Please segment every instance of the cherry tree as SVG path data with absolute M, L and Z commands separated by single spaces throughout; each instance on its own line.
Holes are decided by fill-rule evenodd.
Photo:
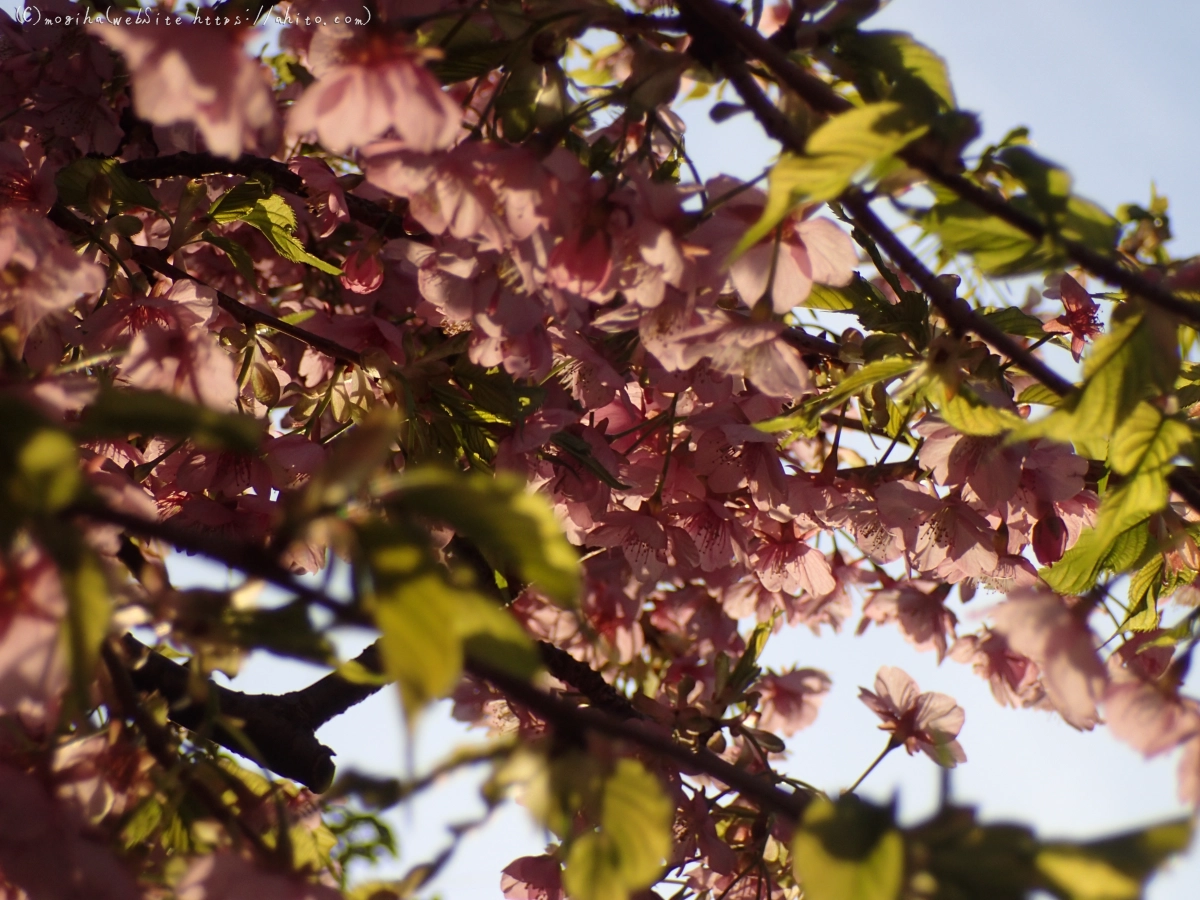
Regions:
M 1191 839 L 1184 820 L 1083 843 L 1044 840 L 1024 825 L 987 825 L 950 799 L 915 826 L 855 794 L 873 766 L 835 797 L 779 770 L 787 735 L 818 727 L 830 676 L 810 667 L 770 672 L 758 660 L 780 629 L 891 628 L 947 666 L 970 666 L 1004 706 L 1050 710 L 1076 729 L 1106 728 L 1149 758 L 1182 747 L 1179 796 L 1200 807 L 1200 702 L 1180 692 L 1200 633 L 1200 481 L 1190 416 L 1200 403 L 1200 369 L 1191 360 L 1200 317 L 1200 263 L 1170 255 L 1166 199 L 1108 211 L 1074 193 L 1068 171 L 1034 152 L 1024 129 L 982 148 L 976 116 L 959 108 L 943 60 L 910 34 L 872 29 L 873 0 L 726 3 L 721 0 L 391 0 L 106 7 L 49 0 L 0 19 L 0 571 L 0 887 L 12 898 L 404 898 L 421 889 L 455 848 L 393 883 L 347 884 L 347 863 L 384 854 L 392 839 L 378 815 L 463 766 L 484 767 L 489 805 L 517 798 L 553 840 L 543 855 L 514 860 L 496 879 L 510 900 L 1025 898 L 1135 898 L 1156 868 Z M 380 780 L 338 771 L 314 731 L 380 689 L 398 690 L 410 727 L 439 698 L 488 736 L 417 778 Z M 963 709 L 882 659 L 861 713 L 882 720 L 878 760 L 901 747 L 943 768 L 970 764 Z M 701 96 L 729 130 L 754 117 L 780 153 L 759 179 L 701 178 L 689 156 L 680 105 Z M 284 695 L 245 694 L 213 681 L 256 650 L 318 662 L 331 673 Z M 206 557 L 240 574 L 230 590 L 174 588 L 164 562 L 172 551 Z M 379 639 L 355 659 L 339 659 L 330 635 L 347 626 L 372 629 Z M 1016 307 L 994 285 L 1018 277 L 1033 287 Z M 261 583 L 284 592 L 280 605 L 254 602 Z M 276 43 L 256 57 L 246 47 L 267 32 Z

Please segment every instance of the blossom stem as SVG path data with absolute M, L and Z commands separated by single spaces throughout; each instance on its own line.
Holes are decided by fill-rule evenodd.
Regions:
M 889 753 L 899 745 L 892 739 L 854 783 L 851 787 L 847 789 L 846 793 L 854 793 L 868 775 L 876 768 Z

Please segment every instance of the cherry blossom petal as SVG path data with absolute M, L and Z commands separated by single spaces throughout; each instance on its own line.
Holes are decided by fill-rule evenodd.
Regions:
M 1097 654 L 1095 637 L 1089 627 L 1057 595 L 1044 591 L 1025 591 L 1013 595 L 992 612 L 995 631 L 1005 637 L 1013 650 L 1033 660 L 1041 670 L 1048 697 L 1069 724 L 1082 730 L 1091 729 L 1099 719 L 1097 704 L 1103 696 L 1108 679 L 1104 667 Z
M 131 73 L 135 108 L 140 117 L 161 126 L 185 121 L 195 124 L 212 153 L 233 158 L 248 149 L 272 151 L 278 138 L 277 113 L 267 77 L 261 65 L 247 56 L 241 45 L 250 32 L 242 28 L 195 24 L 122 26 L 97 23 L 87 27 L 124 56 Z

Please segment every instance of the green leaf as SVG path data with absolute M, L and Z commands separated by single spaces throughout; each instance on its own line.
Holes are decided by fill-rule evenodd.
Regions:
M 55 178 L 59 199 L 66 204 L 81 209 L 90 209 L 89 200 L 98 182 L 106 187 L 113 202 L 114 211 L 137 207 L 161 211 L 159 204 L 147 186 L 127 176 L 120 166 L 120 161 L 114 158 L 104 159 L 85 157 L 75 161 L 58 172 Z
M 1042 384 L 1033 384 L 1023 390 L 1017 398 L 1017 403 L 1047 405 L 1057 407 L 1063 399 L 1057 394 Z
M 380 403 L 370 411 L 358 425 L 332 444 L 329 458 L 312 477 L 295 503 L 295 511 L 311 515 L 341 506 L 359 493 L 392 454 L 400 424 L 400 416 L 395 410 Z
M 823 412 L 839 405 L 844 401 L 877 383 L 886 381 L 906 374 L 917 366 L 918 361 L 907 357 L 889 357 L 869 363 L 856 372 L 846 377 L 831 390 L 815 399 L 804 404 L 799 411 L 757 423 L 756 428 L 769 432 L 793 430 L 806 427 Z
M 1011 411 L 991 406 L 975 394 L 966 384 L 960 386 L 952 398 L 947 390 L 939 407 L 943 419 L 951 426 L 965 434 L 976 436 L 995 436 L 1025 424 L 1024 420 Z
M 552 510 L 544 498 L 528 490 L 519 479 L 505 473 L 492 477 L 478 472 L 467 475 L 439 468 L 427 468 L 403 474 L 392 501 L 406 511 L 449 524 L 456 532 L 472 541 L 501 571 L 516 570 L 525 579 L 561 603 L 576 604 L 580 583 L 578 553 L 565 538 Z
M 464 21 L 458 17 L 448 16 L 430 21 L 420 31 L 421 46 L 437 46 L 442 52 L 442 58 L 429 61 L 428 67 L 444 84 L 448 85 L 482 76 L 502 65 L 518 42 L 511 40 L 497 40 L 490 29 L 477 20 Z
M 1056 257 L 1052 248 L 1036 241 L 1015 227 L 961 199 L 933 206 L 918 219 L 927 234 L 935 235 L 941 242 L 941 261 L 946 262 L 958 254 L 969 255 L 985 274 L 993 276 L 1008 276 L 1038 271 L 1050 266 Z
M 853 795 L 845 795 L 835 803 L 818 796 L 808 807 L 793 840 L 793 863 L 797 880 L 803 885 L 806 900 L 896 900 L 904 883 L 905 845 L 903 836 L 891 824 L 891 816 L 887 811 L 865 803 Z
M 1165 476 L 1165 471 L 1178 451 L 1191 440 L 1191 433 L 1187 424 L 1177 419 L 1167 418 L 1155 407 L 1143 401 L 1118 425 L 1109 443 L 1109 463 L 1112 470 L 1122 475 L 1127 475 L 1137 470 L 1141 473 L 1154 472 Z
M 626 900 L 632 892 L 649 887 L 659 876 L 672 847 L 671 827 L 674 816 L 674 804 L 669 800 L 658 781 L 638 760 L 623 757 L 617 762 L 614 772 L 605 780 L 598 832 L 586 832 L 571 842 L 563 878 L 567 893 L 575 900 Z
M 307 264 L 330 275 L 342 275 L 342 270 L 310 254 L 294 236 L 296 221 L 292 208 L 281 196 L 270 193 L 268 186 L 254 179 L 249 179 L 225 194 L 209 209 L 209 217 L 219 223 L 244 222 L 261 232 L 278 254 L 289 261 Z
M 111 606 L 108 581 L 101 563 L 76 530 L 54 520 L 43 520 L 34 527 L 38 541 L 55 561 L 68 604 L 64 627 L 66 644 L 69 650 L 72 692 L 76 714 L 82 714 L 92 707 L 91 690 L 99 657 L 100 646 L 107 634 L 111 613 Z
M 859 291 L 859 284 L 870 284 L 856 272 L 854 279 L 849 286 L 843 287 L 828 286 L 814 283 L 809 295 L 802 305 L 809 308 L 840 312 L 853 312 L 865 301 Z
M 213 234 L 211 231 L 203 231 L 202 236 L 205 241 L 212 244 L 224 252 L 239 274 L 249 282 L 253 289 L 257 291 L 257 275 L 252 258 L 248 250 L 240 244 L 230 238 Z M 308 311 L 304 312 L 315 313 L 315 310 Z
M 1121 626 L 1121 630 L 1148 631 L 1155 629 L 1159 622 L 1157 606 L 1165 561 L 1161 554 L 1157 553 L 1131 577 L 1128 592 L 1128 612 Z
M 76 499 L 83 484 L 80 473 L 75 442 L 63 431 L 49 427 L 34 430 L 22 444 L 16 458 L 16 469 L 11 478 L 10 496 L 24 509 L 32 512 L 49 513 L 63 509 Z
M 933 818 L 909 830 L 907 836 L 910 862 L 909 883 L 914 885 L 931 877 L 939 890 L 929 896 L 944 900 L 1025 900 L 1040 881 L 1034 863 L 1038 845 L 1029 829 L 1011 825 L 979 825 L 972 808 L 948 806 L 942 808 Z
M 1053 589 L 1062 592 L 1077 593 L 1090 587 L 1101 567 L 1120 572 L 1138 561 L 1145 546 L 1144 523 L 1152 515 L 1165 507 L 1169 496 L 1168 475 L 1173 467 L 1171 462 L 1192 439 L 1190 427 L 1177 419 L 1165 418 L 1156 408 L 1141 402 L 1122 423 L 1113 437 L 1110 461 L 1115 470 L 1128 476 L 1124 482 L 1103 496 L 1094 529 L 1084 533 L 1058 563 L 1041 573 Z M 1134 541 L 1127 548 L 1119 542 Z
M 579 836 L 572 842 L 567 858 L 563 875 L 564 886 L 572 900 L 627 900 L 631 891 L 620 875 L 621 861 L 612 842 L 603 835 L 593 832 L 588 832 Z
M 1053 216 L 1064 210 L 1072 188 L 1072 179 L 1067 171 L 1033 152 L 1027 146 L 1017 145 L 1005 148 L 996 154 L 995 158 L 1004 164 L 1009 170 L 1025 187 L 1029 196 L 1045 214 Z
M 1019 194 L 1008 201 L 1013 208 L 1042 221 L 1050 232 L 1044 240 L 1038 241 L 1006 222 L 985 212 L 964 199 L 945 199 L 918 216 L 918 220 L 927 234 L 935 235 L 941 242 L 940 258 L 943 264 L 959 254 L 970 255 L 985 275 L 1004 277 L 1030 273 L 1063 266 L 1069 262 L 1060 239 L 1074 241 L 1100 251 L 1112 250 L 1119 233 L 1119 223 L 1097 205 L 1073 195 L 1067 197 L 1055 211 L 1047 212 L 1032 193 Z M 1047 174 L 1043 202 L 1053 202 L 1049 192 L 1055 189 L 1055 179 Z
M 364 530 L 359 533 L 368 546 L 372 575 L 377 583 L 372 599 L 374 618 L 381 632 L 380 648 L 386 671 L 398 684 L 406 715 L 411 722 L 428 702 L 450 693 L 461 674 L 463 659 L 462 639 L 454 625 L 454 618 L 465 591 L 451 587 L 430 564 L 425 548 L 415 544 L 380 540 L 394 535 L 380 529 Z
M 1093 250 L 1104 252 L 1112 251 L 1115 247 L 1120 233 L 1120 223 L 1104 209 L 1088 200 L 1073 195 L 1068 199 L 1065 213 L 1056 220 L 1056 228 L 1061 237 L 1081 244 Z
M 325 273 L 337 276 L 342 274 L 342 270 L 310 254 L 294 236 L 295 220 L 293 211 L 284 199 L 276 194 L 255 203 L 254 208 L 240 219 L 260 231 L 280 256 L 290 261 L 307 264 Z
M 761 673 L 761 669 L 756 665 L 770 635 L 774 620 L 756 625 L 746 645 L 745 649 L 727 679 L 717 679 L 725 683 L 717 685 L 716 693 L 728 697 L 738 697 Z
M 1046 437 L 1065 443 L 1105 440 L 1111 437 L 1118 424 L 1128 417 L 1143 399 L 1158 390 L 1164 393 L 1172 389 L 1178 367 L 1178 346 L 1171 335 L 1170 346 L 1166 341 L 1158 321 L 1150 314 L 1135 314 L 1112 324 L 1108 333 L 1100 338 L 1084 361 L 1084 383 L 1079 393 L 1063 399 L 1058 409 L 1041 419 L 1027 423 L 1016 431 L 1015 438 L 1023 440 L 1035 437 Z
M 85 410 L 78 429 L 83 437 L 127 437 L 132 434 L 149 435 L 190 439 L 199 446 L 253 452 L 258 449 L 263 432 L 263 423 L 249 416 L 215 411 L 160 392 L 107 389 L 101 391 L 96 401 Z
M 206 216 L 219 224 L 226 224 L 237 221 L 244 221 L 256 208 L 257 204 L 271 196 L 270 186 L 257 179 L 250 178 L 235 186 L 220 197 L 210 206 Z M 290 224 L 294 227 L 294 215 Z
M 514 63 L 510 66 L 494 104 L 496 113 L 502 125 L 504 137 L 508 142 L 519 143 L 529 136 L 536 126 L 537 103 L 545 75 L 545 67 L 534 59 L 531 53 L 514 53 Z
M 1047 845 L 1037 854 L 1037 866 L 1059 895 L 1070 900 L 1138 900 L 1141 896 L 1145 882 L 1169 857 L 1185 850 L 1191 842 L 1192 829 L 1189 820 L 1178 820 L 1112 838 L 1081 844 L 1058 843 Z
M 1044 325 L 1041 319 L 1031 315 L 1016 307 L 1006 307 L 1002 309 L 987 310 L 983 314 L 983 318 L 1006 333 L 1027 337 L 1040 338 L 1045 335 Z
M 768 181 L 767 201 L 760 219 L 743 237 L 732 254 L 735 258 L 765 238 L 798 204 L 834 199 L 848 188 L 857 175 L 868 168 L 887 161 L 902 148 L 926 132 L 927 125 L 913 126 L 908 112 L 899 103 L 883 102 L 855 108 L 829 119 L 809 136 L 803 157 L 786 153 L 772 169 Z
M 84 485 L 78 462 L 76 443 L 66 432 L 49 424 L 39 413 L 14 397 L 2 397 L 0 401 L 0 419 L 5 425 L 0 431 L 0 507 L 0 544 L 5 546 L 28 515 L 44 516 L 58 512 L 78 499 Z
M 921 82 L 938 98 L 945 109 L 954 109 L 957 105 L 944 59 L 933 50 L 915 40 L 909 33 L 890 31 L 850 31 L 838 38 L 838 55 L 861 67 L 870 67 L 881 71 L 894 83 L 912 79 Z
M 155 794 L 142 799 L 126 819 L 120 833 L 121 842 L 126 850 L 148 842 L 158 828 L 164 817 L 164 809 L 161 801 Z
M 508 613 L 470 587 L 450 583 L 448 571 L 433 558 L 426 531 L 418 527 L 406 528 L 373 521 L 360 527 L 358 533 L 369 573 L 369 603 L 381 633 L 380 646 L 387 673 L 397 681 L 410 722 L 430 701 L 446 695 L 459 680 L 465 652 L 517 677 L 530 677 L 540 666 L 536 651 L 520 624 Z
M 224 618 L 239 646 L 264 649 L 278 655 L 327 665 L 334 657 L 334 651 L 328 639 L 313 628 L 308 612 L 308 603 L 297 600 L 279 607 L 270 609 L 228 609 Z

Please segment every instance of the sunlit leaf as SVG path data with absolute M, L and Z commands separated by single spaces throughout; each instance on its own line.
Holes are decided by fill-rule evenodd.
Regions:
M 962 386 L 951 397 L 947 390 L 939 408 L 942 416 L 948 424 L 965 434 L 977 436 L 992 436 L 1000 434 L 1024 424 L 1024 420 L 1011 411 L 992 406 L 976 395 L 967 386 Z
M 830 391 L 803 405 L 799 411 L 756 423 L 758 429 L 769 432 L 793 430 L 808 427 L 816 417 L 875 384 L 904 375 L 916 367 L 917 360 L 906 357 L 891 357 L 874 361 L 865 365 L 858 371 L 846 377 Z
M 928 126 L 912 124 L 908 114 L 900 104 L 884 102 L 851 109 L 828 120 L 809 136 L 803 157 L 786 153 L 772 169 L 768 181 L 767 202 L 760 219 L 743 237 L 733 252 L 736 257 L 766 237 L 797 205 L 835 198 L 848 188 L 857 175 L 868 168 L 886 160 L 926 131 Z
M 658 877 L 671 850 L 671 825 L 674 815 L 673 806 L 656 779 L 636 759 L 622 758 L 604 784 L 599 831 L 582 834 L 571 843 L 563 878 L 567 893 L 575 900 L 625 900 L 632 892 L 650 886 Z
M 793 840 L 793 861 L 796 878 L 802 884 L 807 900 L 895 900 L 899 895 L 904 880 L 905 848 L 903 835 L 890 825 L 890 817 L 885 811 L 864 803 L 853 795 L 844 795 L 836 804 L 818 796 L 809 806 Z
M 838 55 L 859 66 L 865 66 L 881 71 L 893 82 L 911 79 L 921 82 L 936 96 L 947 109 L 955 109 L 956 103 L 945 60 L 932 49 L 917 41 L 909 34 L 896 31 L 849 31 L 838 39 Z
M 1072 900 L 1136 900 L 1141 897 L 1144 883 L 1169 857 L 1186 849 L 1191 842 L 1191 823 L 1185 819 L 1108 839 L 1081 844 L 1060 843 L 1048 845 L 1037 854 L 1037 866 L 1059 895 Z
M 404 509 L 450 525 L 459 533 L 473 542 L 502 569 L 513 569 L 559 602 L 571 604 L 576 603 L 579 587 L 578 553 L 567 541 L 550 507 L 543 498 L 531 492 L 515 477 L 505 475 L 463 474 L 443 469 L 428 468 L 404 474 L 392 498 L 393 502 Z
M 132 434 L 190 439 L 199 446 L 252 452 L 258 448 L 263 432 L 263 423 L 249 416 L 220 412 L 159 392 L 108 389 L 101 391 L 96 401 L 85 410 L 78 429 L 89 437 L 126 437 Z
M 1058 409 L 1043 418 L 1025 424 L 1016 431 L 1018 438 L 1047 437 L 1066 443 L 1109 439 L 1118 425 L 1142 400 L 1156 390 L 1171 390 L 1178 367 L 1178 349 L 1172 338 L 1174 352 L 1167 346 L 1156 321 L 1149 315 L 1133 315 L 1113 323 L 1108 333 L 1099 339 L 1084 360 L 1084 383 L 1080 392 L 1063 400 Z

